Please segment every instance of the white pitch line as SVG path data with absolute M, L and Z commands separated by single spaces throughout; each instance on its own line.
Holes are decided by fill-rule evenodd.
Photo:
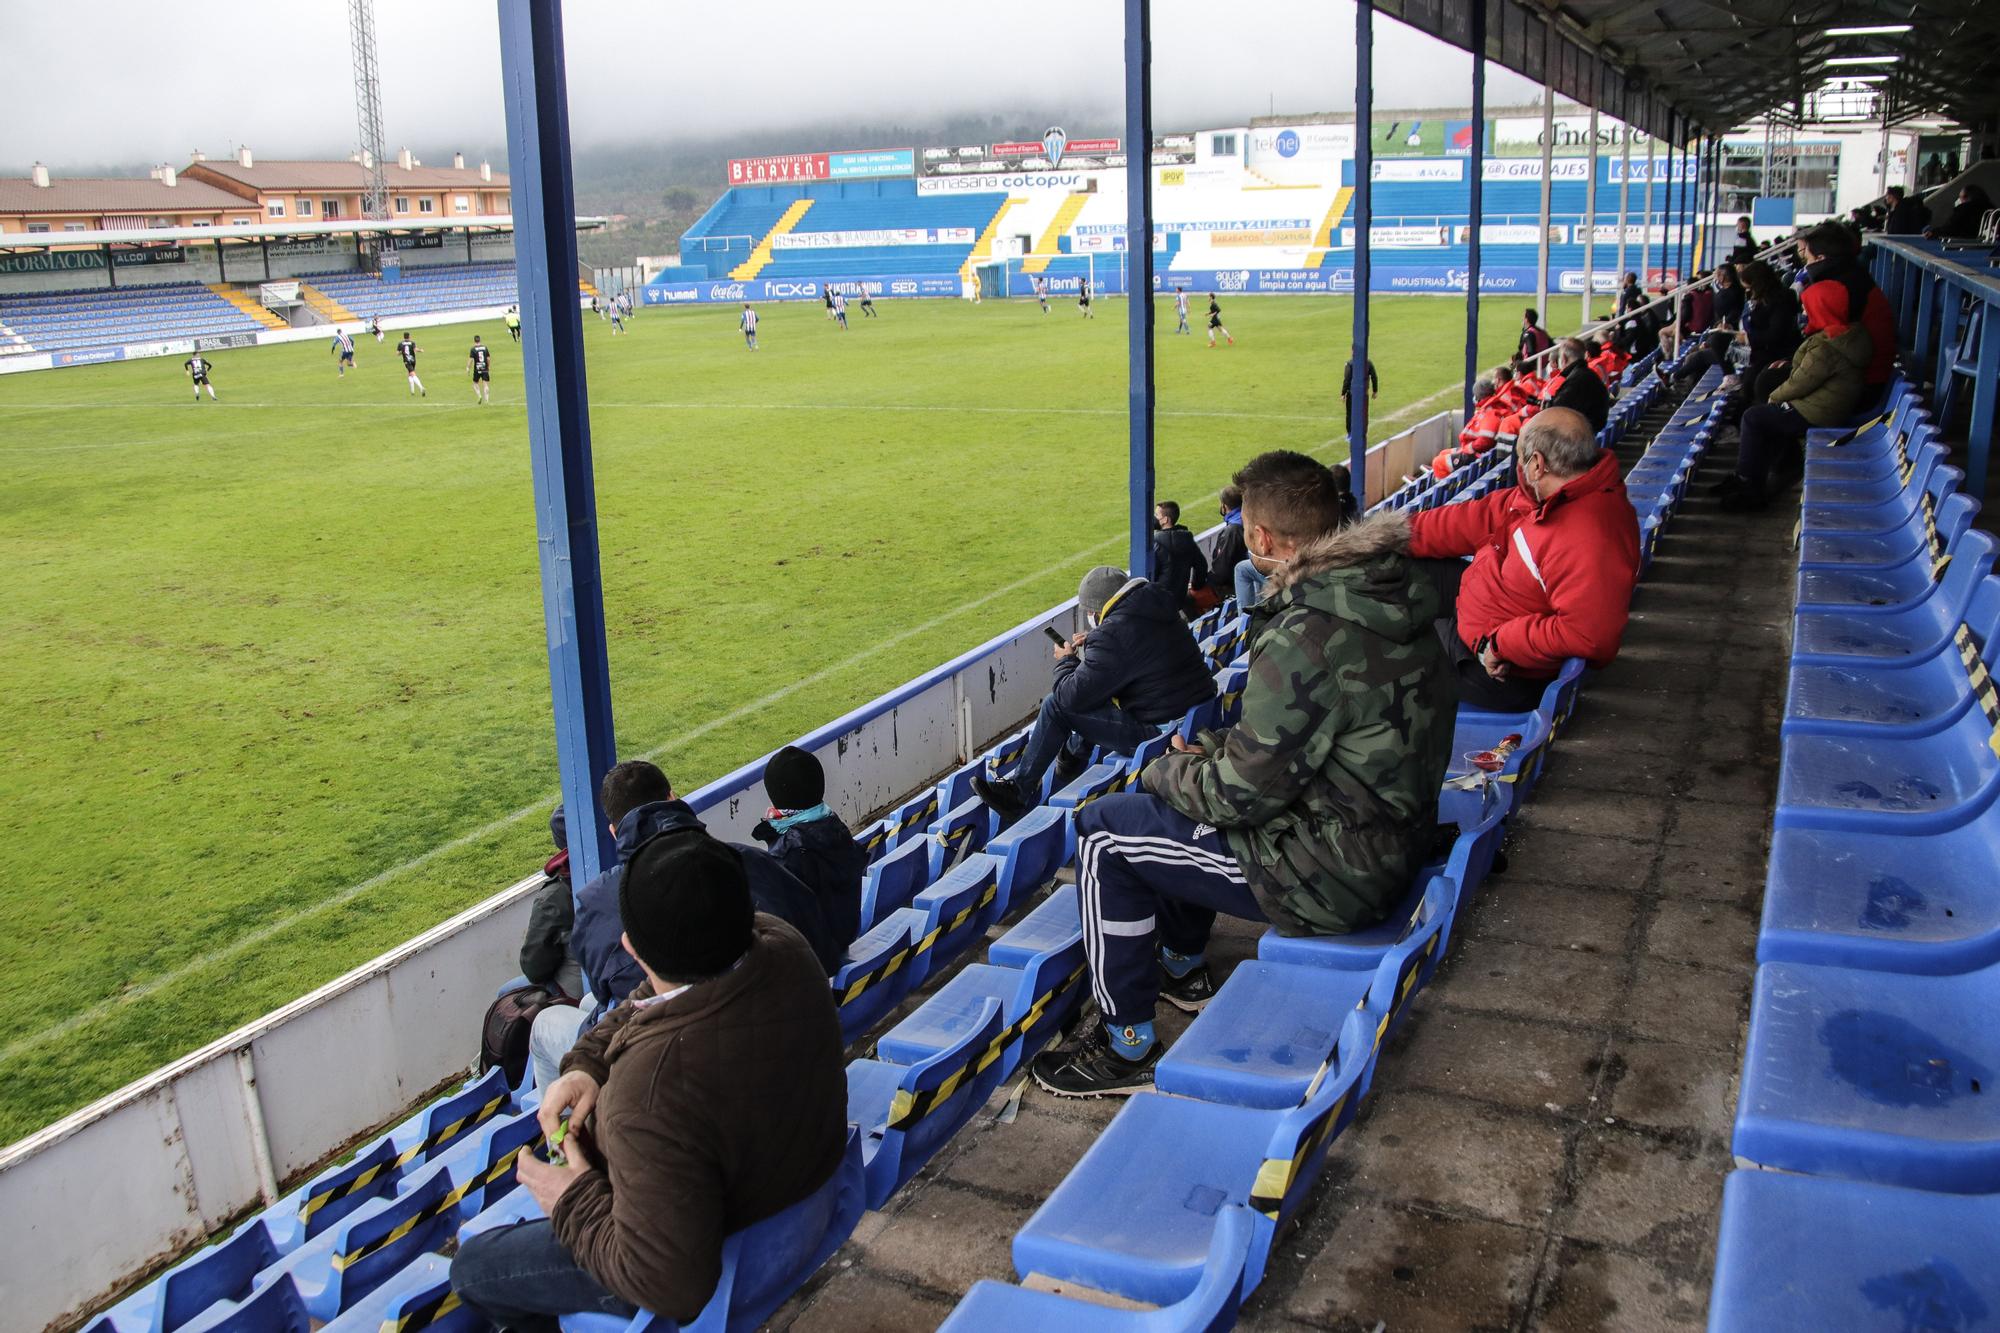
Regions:
M 504 815 L 309 906 L 274 919 L 230 943 L 189 960 L 171 970 L 90 1005 L 37 1032 L 16 1039 L 0 1049 L 0 1063 L 11 1061 L 28 1051 L 65 1036 L 117 1008 L 138 1001 L 313 919 L 440 857 L 494 835 L 528 817 L 548 810 L 560 791 Z M 708 721 L 635 757 L 649 759 L 671 752 L 822 681 L 861 664 L 891 648 L 933 630 L 969 612 L 1075 566 L 1092 555 L 1125 539 L 1120 535 L 1104 539 L 1063 560 L 880 641 L 863 650 Z M 1383 424 L 1398 421 L 1458 390 L 1450 386 L 1382 418 Z M 1346 440 L 1344 436 L 1324 442 L 1315 453 Z M 1202 500 L 1217 498 L 1213 491 Z

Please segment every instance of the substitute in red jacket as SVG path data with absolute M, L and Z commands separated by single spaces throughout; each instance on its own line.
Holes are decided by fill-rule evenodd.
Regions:
M 1519 486 L 1474 502 L 1441 506 L 1412 516 L 1411 555 L 1432 560 L 1453 615 L 1438 626 L 1458 677 L 1461 703 L 1496 711 L 1522 711 L 1536 707 L 1546 684 L 1572 656 L 1601 668 L 1616 658 L 1638 569 L 1638 525 L 1614 455 L 1599 448 L 1589 422 L 1573 410 L 1550 407 L 1523 428 L 1517 447 Z M 1454 557 L 1474 556 L 1469 566 Z

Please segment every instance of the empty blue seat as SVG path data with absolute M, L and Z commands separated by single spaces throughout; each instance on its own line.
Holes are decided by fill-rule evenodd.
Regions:
M 1043 805 L 1033 809 L 989 840 L 986 853 L 999 862 L 995 917 L 1004 916 L 1013 902 L 1023 899 L 1054 878 L 1057 871 L 1073 856 L 1073 824 L 1069 810 Z
M 1993 1014 L 2000 1005 L 2000 967 L 1956 976 L 1924 976 L 1772 962 L 1758 970 L 1733 1143 L 1735 1155 L 1745 1162 L 1786 1170 L 1956 1193 L 2000 1191 L 2000 1099 L 1996 1099 Z
M 1841 735 L 1794 735 L 1783 740 L 1776 827 L 1885 832 L 1942 832 L 1961 824 L 1992 804 L 1996 789 L 2000 789 L 1999 718 L 1990 719 L 1983 708 L 1965 708 L 1948 728 L 1919 738 L 1888 734 L 1864 741 Z
M 901 807 L 890 820 L 896 847 L 921 838 L 926 830 L 936 821 L 939 809 L 939 794 L 936 787 L 926 789 Z
M 862 892 L 861 928 L 865 932 L 894 912 L 909 905 L 919 891 L 929 883 L 932 859 L 930 848 L 922 838 L 897 843 L 891 850 L 869 866 L 864 876 Z
M 929 831 L 930 863 L 929 878 L 934 881 L 965 856 L 982 851 L 999 821 L 996 814 L 974 795 L 944 811 Z
M 1079 809 L 1102 796 L 1124 790 L 1133 779 L 1133 773 L 1123 761 L 1114 761 L 1092 765 L 1066 786 L 1050 795 L 1048 805 L 1073 810 Z
M 849 1119 L 860 1126 L 868 1206 L 879 1210 L 983 1104 L 998 1082 L 1003 1022 L 1001 1002 L 989 997 L 977 999 L 977 1014 L 960 1026 L 961 1040 L 912 1066 L 876 1060 L 853 1060 L 847 1070 Z
M 1944 576 L 1920 600 L 1906 608 L 1882 614 L 1865 615 L 1848 612 L 1799 612 L 1794 618 L 1793 659 L 1794 664 L 1908 666 L 1945 650 L 1966 614 L 1977 586 L 1991 571 L 1997 546 L 1993 537 L 1975 529 L 1965 534 Z
M 1887 533 L 1906 527 L 1913 519 L 1921 521 L 1926 495 L 1934 507 L 1959 489 L 1964 477 L 1959 469 L 1937 462 L 1934 454 L 1913 473 L 1910 486 L 1876 505 L 1846 505 L 1806 506 L 1801 510 L 1800 529 L 1802 533 L 1817 535 L 1858 535 Z
M 370 1293 L 350 1305 L 345 1312 L 322 1326 L 319 1333 L 378 1333 L 385 1328 L 401 1333 L 423 1330 L 427 1333 L 487 1333 L 492 1327 L 485 1317 L 461 1302 L 449 1286 L 450 1260 L 439 1254 L 427 1254 L 412 1262 Z
M 1972 1330 L 1990 1326 L 2000 1311 L 2000 1267 L 1994 1264 L 1994 1238 L 2000 1235 L 2000 1197 L 1951 1195 L 1776 1173 L 1739 1170 L 1730 1174 L 1725 1186 L 1709 1318 L 1710 1333 L 1768 1333 L 1773 1330 L 1838 1330 L 1842 1333 L 1912 1333 L 1917 1330 Z
M 919 893 L 911 905 L 924 919 L 909 964 L 913 988 L 953 960 L 992 919 L 997 898 L 998 862 L 986 854 L 973 854 L 931 886 Z
M 185 1333 L 311 1333 L 315 1322 L 297 1288 L 290 1281 L 278 1281 L 262 1287 L 239 1304 L 214 1306 L 182 1327 Z
M 1855 571 L 1896 566 L 1924 552 L 1934 556 L 1950 546 L 1967 527 L 1980 507 L 1977 501 L 1964 494 L 1952 494 L 1936 505 L 1926 503 L 1902 526 L 1882 534 L 1801 534 L 1799 563 L 1801 570 Z
M 1809 507 L 1877 505 L 1901 495 L 1920 472 L 1927 476 L 1930 469 L 1945 462 L 1946 452 L 1943 446 L 1928 441 L 1915 450 L 1911 459 L 1880 477 L 1858 477 L 1850 475 L 1808 476 L 1803 485 L 1802 503 Z
M 1934 653 L 1903 666 L 1793 664 L 1788 690 L 1784 735 L 1841 735 L 1863 740 L 1875 737 L 1914 737 L 1930 735 L 1954 724 L 1965 710 L 1976 705 L 1976 692 L 1987 685 L 2000 634 L 2000 580 L 1990 577 L 1981 581 L 1960 623 Z
M 988 961 L 994 965 L 1024 970 L 1040 955 L 1082 940 L 1077 887 L 1073 883 L 1059 886 L 988 947 Z
M 1029 1329 L 1060 1330 L 1064 1333 L 1217 1333 L 1233 1327 L 1241 1297 L 1242 1276 L 1255 1230 L 1255 1217 L 1246 1206 L 1230 1205 L 1218 1210 L 1211 1246 L 1198 1284 L 1183 1300 L 1152 1310 L 1119 1309 L 990 1280 L 977 1281 L 940 1328 L 940 1333 L 1018 1333 Z
M 1260 1283 L 1273 1236 L 1289 1220 L 1317 1177 L 1328 1147 L 1354 1116 L 1369 1043 L 1361 1036 L 1367 1017 L 1357 1009 L 1338 1039 L 1341 1050 L 1358 1052 L 1327 1075 L 1304 1104 L 1284 1111 L 1258 1110 L 1148 1092 L 1135 1094 L 1013 1241 L 1016 1272 L 1076 1283 L 1164 1306 L 1185 1299 L 1200 1286 L 1214 1243 L 1219 1211 L 1229 1204 L 1248 1204 L 1257 1214 L 1243 1282 L 1246 1293 Z
M 915 945 L 924 927 L 924 915 L 906 907 L 890 914 L 867 930 L 849 946 L 830 983 L 838 1009 L 843 1041 L 854 1041 L 910 992 L 913 972 L 909 965 Z
M 870 865 L 879 860 L 894 844 L 893 827 L 889 818 L 875 821 L 855 834 L 856 841 L 862 848 Z
M 1298 1105 L 1324 1063 L 1335 1057 L 1336 1040 L 1348 1018 L 1365 1001 L 1376 974 L 1365 971 L 1345 971 L 1248 959 L 1235 967 L 1216 995 L 1156 1066 L 1155 1083 L 1161 1092 L 1239 1106 L 1279 1110 Z

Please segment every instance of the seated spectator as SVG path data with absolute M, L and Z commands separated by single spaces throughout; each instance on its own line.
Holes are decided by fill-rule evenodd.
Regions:
M 1588 421 L 1593 432 L 1601 431 L 1608 420 L 1611 402 L 1609 391 L 1601 378 L 1589 369 L 1586 346 L 1577 338 L 1568 338 L 1559 343 L 1556 358 L 1559 363 L 1560 383 L 1548 400 L 1549 408 L 1565 408 L 1578 412 Z
M 520 972 L 531 983 L 553 989 L 570 998 L 580 998 L 583 994 L 580 966 L 570 946 L 574 922 L 574 907 L 564 821 L 560 807 L 550 817 L 550 831 L 558 851 L 545 862 L 543 873 L 549 881 L 534 900 L 519 957 Z
M 1983 216 L 1994 207 L 1984 188 L 1977 184 L 1967 183 L 1961 187 L 1951 210 L 1942 224 L 1926 228 L 1923 234 L 1927 237 L 1938 239 L 1978 239 Z
M 1524 422 L 1540 409 L 1547 387 L 1540 372 L 1548 366 L 1552 358 L 1546 358 L 1541 362 L 1529 362 L 1517 357 L 1512 366 L 1512 402 Z
M 843 820 L 825 804 L 825 773 L 819 760 L 812 753 L 789 745 L 775 753 L 767 763 L 763 781 L 770 805 L 765 818 L 752 829 L 752 836 L 766 845 L 771 856 L 814 894 L 829 936 L 844 945 L 859 935 L 862 884 L 868 864 L 867 855 Z
M 1156 503 L 1154 512 L 1155 528 L 1151 540 L 1150 581 L 1173 597 L 1183 616 L 1194 613 L 1193 589 L 1207 583 L 1209 575 L 1208 564 L 1190 530 L 1180 523 L 1180 507 L 1171 499 Z
M 1084 771 L 1091 745 L 1125 755 L 1177 724 L 1191 708 L 1216 696 L 1216 684 L 1169 590 L 1106 565 L 1087 572 L 1079 587 L 1078 606 L 1089 628 L 1054 648 L 1053 684 L 1032 727 L 1020 768 L 1012 778 L 973 777 L 971 785 L 978 796 L 1004 818 L 1012 818 L 1039 804 L 1043 776 L 1055 764 L 1054 782 L 1059 789 Z
M 1517 355 L 1520 360 L 1531 361 L 1551 347 L 1551 336 L 1540 326 L 1538 310 L 1529 308 L 1524 311 L 1522 328 L 1517 347 Z
M 1727 260 L 1731 264 L 1745 262 L 1755 259 L 1759 247 L 1751 231 L 1751 219 L 1747 216 L 1740 216 L 1736 219 L 1734 234 Z
M 629 1002 L 579 1041 L 538 1106 L 539 1125 L 553 1139 L 568 1113 L 560 1163 L 524 1150 L 515 1161 L 519 1180 L 547 1216 L 488 1231 L 464 1241 L 451 1265 L 450 1282 L 461 1300 L 500 1327 L 554 1333 L 561 1315 L 584 1313 L 629 1317 L 641 1308 L 684 1324 L 697 1316 L 716 1290 L 725 1238 L 810 1196 L 831 1178 L 843 1158 L 848 1104 L 838 1019 L 825 976 L 808 943 L 785 922 L 755 912 L 741 856 L 697 828 L 683 827 L 653 836 L 634 850 L 617 888 L 624 943 L 643 979 Z
M 1885 235 L 1920 235 L 1931 224 L 1931 211 L 1920 197 L 1911 197 L 1903 186 L 1890 186 L 1884 193 L 1890 208 L 1883 228 Z
M 1712 308 L 1711 333 L 1718 329 L 1734 332 L 1740 325 L 1745 299 L 1736 268 L 1733 264 L 1723 264 L 1715 272 L 1715 282 L 1711 296 Z
M 598 796 L 616 842 L 619 863 L 605 869 L 578 893 L 571 945 L 591 988 L 579 1008 L 555 1007 L 536 1015 L 529 1048 L 539 1087 L 545 1087 L 562 1056 L 573 1045 L 580 1030 L 599 1021 L 642 983 L 642 971 L 621 943 L 623 926 L 617 909 L 625 862 L 640 844 L 661 833 L 679 829 L 706 830 L 692 810 L 674 796 L 665 773 L 648 761 L 632 760 L 615 765 L 604 777 Z M 805 937 L 828 976 L 837 968 L 849 940 L 835 940 L 812 893 L 764 850 L 729 843 L 743 860 L 754 906 L 789 923 Z
M 1859 246 L 1845 227 L 1824 222 L 1808 230 L 1799 241 L 1800 256 L 1808 260 L 1805 271 L 1807 285 L 1833 281 L 1843 287 L 1848 297 L 1843 322 L 1858 322 L 1867 330 L 1872 350 L 1864 381 L 1872 393 L 1863 405 L 1868 406 L 1884 394 L 1893 376 L 1896 350 L 1894 316 L 1887 299 L 1864 264 L 1859 261 Z
M 1411 555 L 1429 561 L 1444 593 L 1439 633 L 1457 676 L 1460 704 L 1501 713 L 1536 708 L 1546 685 L 1570 657 L 1582 657 L 1594 667 L 1606 666 L 1618 655 L 1638 567 L 1638 524 L 1613 453 L 1599 448 L 1588 421 L 1572 409 L 1550 408 L 1524 428 L 1516 450 L 1519 486 L 1472 502 L 1441 506 L 1412 516 Z
M 1241 520 L 1241 490 L 1232 484 L 1224 487 L 1219 496 L 1219 513 L 1222 520 L 1222 528 L 1215 541 L 1209 561 L 1209 586 L 1218 604 L 1237 594 L 1237 567 L 1247 559 Z
M 1618 344 L 1614 338 L 1606 337 L 1601 341 L 1597 353 L 1590 358 L 1589 365 L 1609 389 L 1616 387 L 1624 372 L 1631 362 L 1631 357 Z
M 1738 458 L 1734 476 L 1726 481 L 1723 508 L 1734 512 L 1766 507 L 1774 491 L 1788 485 L 1802 471 L 1806 433 L 1811 426 L 1834 426 L 1845 422 L 1866 397 L 1865 370 L 1873 353 L 1868 331 L 1859 324 L 1847 324 L 1847 292 L 1839 282 L 1817 282 L 1805 289 L 1806 336 L 1790 363 L 1790 374 L 1768 394 L 1768 401 L 1745 411 L 1741 420 Z M 1773 485 L 1774 467 L 1780 480 Z
M 1376 924 L 1407 889 L 1434 847 L 1437 797 L 1450 755 L 1454 722 L 1451 682 L 1431 622 L 1437 613 L 1436 590 L 1407 557 L 1408 518 L 1389 510 L 1346 525 L 1343 487 L 1330 470 L 1302 453 L 1279 451 L 1259 455 L 1239 473 L 1248 549 L 1270 576 L 1270 592 L 1253 617 L 1249 669 L 1240 722 L 1173 749 L 1143 770 L 1143 792 L 1102 797 L 1077 813 L 1079 893 L 1093 993 L 1103 1018 L 1076 1046 L 1037 1056 L 1031 1073 L 1044 1088 L 1063 1096 L 1119 1096 L 1149 1086 L 1162 1048 L 1152 1028 L 1156 999 L 1198 1012 L 1216 992 L 1203 956 L 1216 913 L 1272 922 L 1294 934 L 1340 934 Z
M 1456 444 L 1440 452 L 1432 461 L 1431 471 L 1438 480 L 1448 477 L 1453 470 L 1468 463 L 1501 443 L 1512 443 L 1520 428 L 1519 418 L 1505 406 L 1504 397 L 1490 375 L 1476 380 L 1474 388 L 1474 412 L 1463 428 Z
M 1785 368 L 1772 371 L 1772 367 L 1786 367 L 1801 338 L 1801 312 L 1797 293 L 1778 278 L 1774 270 L 1760 260 L 1744 266 L 1742 272 L 1746 301 L 1742 330 L 1737 336 L 1749 352 L 1741 380 L 1750 389 L 1749 402 L 1761 403 L 1786 373 Z M 1776 379 L 1765 382 L 1766 371 L 1776 374 Z

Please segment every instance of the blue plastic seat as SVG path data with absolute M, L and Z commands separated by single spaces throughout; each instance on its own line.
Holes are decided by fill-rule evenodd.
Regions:
M 1049 895 L 989 946 L 988 961 L 993 965 L 1025 970 L 1040 955 L 1082 939 L 1077 887 L 1073 884 L 1057 885 Z
M 940 1333 L 1019 1333 L 1023 1330 L 1060 1330 L 1064 1333 L 1219 1333 L 1234 1326 L 1241 1295 L 1242 1277 L 1255 1230 L 1255 1217 L 1247 1207 L 1231 1205 L 1218 1209 L 1211 1246 L 1199 1282 L 1187 1297 L 1170 1305 L 1148 1310 L 1132 1310 L 1068 1299 L 1063 1296 L 989 1280 L 977 1281 L 940 1328 Z
M 426 1254 L 410 1264 L 320 1328 L 319 1333 L 378 1333 L 385 1327 L 392 1330 L 423 1330 L 427 1333 L 487 1333 L 491 1326 L 484 1316 L 462 1303 L 449 1286 L 450 1260 L 439 1254 Z
M 1972 497 L 1959 493 L 1948 496 L 1939 504 L 1925 503 L 1904 525 L 1889 532 L 1866 535 L 1837 534 L 1801 536 L 1799 565 L 1801 569 L 1858 571 L 1894 567 L 1923 553 L 1934 556 L 1949 548 L 1972 521 L 1980 506 Z
M 1367 1015 L 1356 1009 L 1339 1037 L 1339 1047 L 1357 1053 L 1323 1078 L 1307 1103 L 1284 1111 L 1258 1110 L 1148 1092 L 1135 1094 L 1013 1240 L 1016 1273 L 1077 1283 L 1160 1306 L 1185 1299 L 1200 1286 L 1214 1242 L 1219 1211 L 1229 1204 L 1247 1204 L 1257 1213 L 1243 1281 L 1246 1294 L 1261 1281 L 1273 1236 L 1291 1217 L 1317 1177 L 1329 1145 L 1351 1121 L 1359 1101 L 1358 1085 L 1373 1056 L 1364 1035 Z
M 871 865 L 880 859 L 894 844 L 892 823 L 887 817 L 876 821 L 855 834 L 856 841 L 862 848 Z
M 300 1291 L 289 1281 L 277 1281 L 261 1287 L 241 1303 L 214 1306 L 181 1327 L 187 1333 L 312 1333 L 315 1320 L 306 1309 Z
M 1910 459 L 1884 476 L 1873 478 L 1808 476 L 1803 485 L 1802 503 L 1809 507 L 1878 505 L 1901 495 L 1916 476 L 1943 463 L 1948 455 L 1944 447 L 1927 440 L 1913 451 Z
M 1994 1238 L 2000 1235 L 2000 1197 L 1952 1195 L 1777 1173 L 1738 1170 L 1725 1183 L 1709 1321 L 1711 1333 L 1765 1333 L 1769 1330 L 1838 1330 L 1842 1333 L 1911 1333 L 1916 1330 L 1972 1330 L 1989 1326 L 2000 1309 L 2000 1267 L 1994 1264 Z
M 1003 1021 L 1000 1001 L 980 997 L 976 1016 L 961 1026 L 962 1037 L 955 1044 L 915 1064 L 906 1066 L 878 1060 L 855 1060 L 847 1068 L 849 1120 L 860 1125 L 868 1207 L 880 1209 L 980 1107 L 998 1084 Z
M 939 809 L 939 794 L 936 787 L 926 789 L 900 807 L 890 820 L 895 846 L 900 847 L 909 842 L 921 839 L 925 831 L 937 820 Z
M 997 879 L 998 892 L 993 917 L 1004 916 L 1013 902 L 1023 899 L 1054 878 L 1056 872 L 1074 856 L 1072 812 L 1058 807 L 1042 806 L 1031 810 L 989 840 L 986 853 L 1000 863 Z
M 1865 740 L 1836 735 L 1794 735 L 1783 740 L 1776 827 L 1883 832 L 1944 832 L 1990 806 L 2000 785 L 2000 731 L 1982 708 L 1967 708 L 1948 729 L 1914 738 L 1891 734 Z
M 1796 610 L 1848 610 L 1859 613 L 1884 613 L 1912 605 L 1940 580 L 1959 548 L 1971 521 L 1971 510 L 1953 505 L 1952 531 L 1927 526 L 1926 536 L 1901 562 L 1867 567 L 1801 567 L 1796 577 Z
M 1049 805 L 1074 811 L 1105 795 L 1124 790 L 1133 779 L 1133 773 L 1123 761 L 1097 763 L 1085 770 L 1065 787 L 1052 793 L 1048 801 Z
M 1929 424 L 1929 413 L 1920 410 L 1903 425 L 1886 435 L 1878 432 L 1873 447 L 1853 446 L 1817 449 L 1809 445 L 1805 468 L 1806 481 L 1864 481 L 1899 476 L 1913 463 L 1916 450 L 1937 438 L 1937 431 Z
M 1325 1063 L 1336 1058 L 1336 1040 L 1349 1016 L 1366 1000 L 1376 974 L 1247 959 L 1235 967 L 1215 996 L 1155 1067 L 1155 1082 L 1160 1092 L 1230 1105 L 1279 1110 L 1298 1105 Z
M 912 987 L 911 957 L 926 920 L 921 913 L 906 907 L 890 914 L 850 944 L 829 983 L 837 1006 L 844 1043 L 854 1041 L 907 995 Z
M 1744 1162 L 1791 1171 L 1956 1193 L 1989 1193 L 2000 1189 L 2000 1099 L 1995 1099 L 1995 1036 L 1991 1017 L 2000 1006 L 2000 968 L 1953 976 L 1896 974 L 1790 963 L 1769 963 L 1758 970 L 1733 1143 L 1735 1155 Z
M 954 959 L 992 919 L 997 897 L 997 861 L 981 852 L 971 856 L 914 898 L 911 908 L 924 918 L 909 964 L 913 989 Z
M 1965 534 L 1944 577 L 1914 604 L 1885 614 L 1860 615 L 1849 612 L 1800 612 L 1794 617 L 1793 664 L 1909 666 L 1945 650 L 1966 613 L 1978 585 L 1991 571 L 1997 546 L 1993 537 L 1976 529 Z
M 918 893 L 929 884 L 932 860 L 930 847 L 924 839 L 917 838 L 895 844 L 894 848 L 869 866 L 863 879 L 860 927 L 865 932 L 894 912 L 909 905 Z
M 975 795 L 945 810 L 929 832 L 929 879 L 934 881 L 965 856 L 982 851 L 998 823 L 996 813 Z
M 1923 496 L 1928 495 L 1933 505 L 1941 504 L 1946 497 L 1957 492 L 1964 478 L 1960 469 L 1936 462 L 1936 455 L 1932 455 L 1913 473 L 1911 485 L 1876 505 L 1803 506 L 1799 526 L 1802 533 L 1812 535 L 1855 535 L 1888 533 L 1904 527 L 1923 513 Z
M 1520 737 L 1499 771 L 1491 775 L 1495 782 L 1521 785 L 1524 796 L 1538 781 L 1553 728 L 1553 715 L 1536 712 L 1514 715 L 1500 715 L 1461 709 L 1457 715 L 1452 748 L 1446 771 L 1447 780 L 1465 778 L 1475 770 L 1466 755 L 1495 749 L 1510 737 Z
M 1870 666 L 1793 665 L 1788 690 L 1784 735 L 1842 735 L 1864 740 L 1889 736 L 1912 737 L 1930 735 L 1952 725 L 1975 701 L 1975 692 L 1988 682 L 1978 674 L 1983 666 L 1989 678 L 1995 654 L 2000 654 L 2000 578 L 1982 579 L 1961 622 L 1948 641 L 1922 660 L 1889 669 Z

